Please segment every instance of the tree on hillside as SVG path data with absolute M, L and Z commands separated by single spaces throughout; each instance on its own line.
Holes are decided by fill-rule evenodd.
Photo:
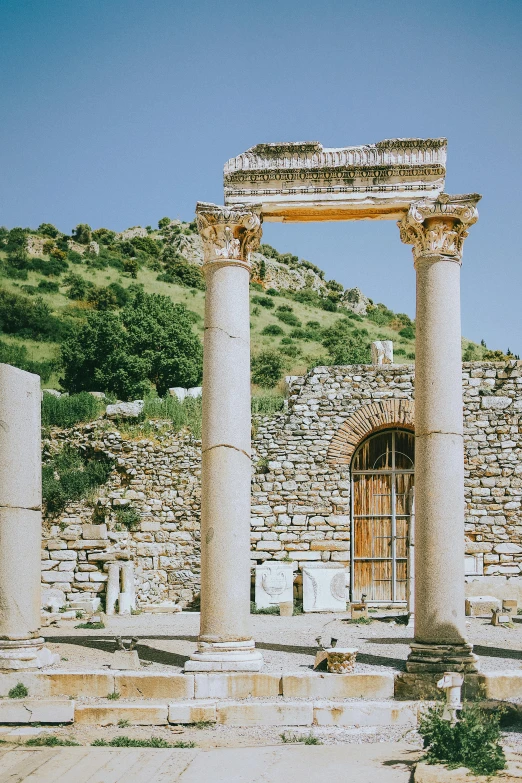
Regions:
M 43 223 L 38 226 L 37 232 L 52 239 L 56 238 L 60 233 L 58 229 L 52 224 L 48 223 Z
M 89 244 L 92 240 L 92 231 L 91 227 L 87 224 L 79 224 L 72 230 L 72 236 L 75 241 L 80 244 Z
M 150 295 L 138 290 L 126 306 L 119 311 L 98 311 L 89 313 L 85 322 L 65 339 L 62 345 L 62 360 L 64 376 L 60 383 L 70 392 L 98 390 L 114 394 L 123 400 L 140 398 L 153 387 L 162 396 L 172 386 L 192 387 L 200 384 L 202 373 L 202 343 L 192 330 L 193 315 L 182 304 L 174 304 L 169 297 L 154 294 Z

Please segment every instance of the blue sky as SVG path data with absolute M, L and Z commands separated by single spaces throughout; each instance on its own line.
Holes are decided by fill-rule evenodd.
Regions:
M 318 140 L 325 146 L 360 144 L 393 137 L 448 137 L 449 151 L 446 189 L 448 193 L 481 192 L 480 219 L 466 240 L 462 276 L 463 332 L 467 337 L 522 354 L 520 303 L 522 288 L 522 159 L 522 0 L 440 0 L 436 3 L 413 3 L 401 0 L 220 0 L 0 0 L 0 96 L 0 224 L 34 226 L 48 220 L 68 232 L 79 222 L 121 230 L 134 224 L 154 224 L 164 215 L 192 220 L 196 200 L 222 202 L 222 166 L 227 159 L 262 141 Z M 401 244 L 394 221 L 265 226 L 264 241 L 314 262 L 346 286 L 358 286 L 368 295 L 395 310 L 415 315 L 414 273 L 410 248 Z

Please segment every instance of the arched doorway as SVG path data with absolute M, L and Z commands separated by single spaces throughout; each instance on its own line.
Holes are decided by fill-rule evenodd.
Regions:
M 358 601 L 365 594 L 367 601 L 389 603 L 407 601 L 408 534 L 413 502 L 414 470 L 414 436 L 412 431 L 396 428 L 390 428 L 371 435 L 360 444 L 352 457 L 351 472 L 351 600 Z

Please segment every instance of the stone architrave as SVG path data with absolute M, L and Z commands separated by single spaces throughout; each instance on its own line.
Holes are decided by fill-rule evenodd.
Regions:
M 303 568 L 303 612 L 346 612 L 346 570 L 338 565 L 331 563 L 321 563 L 316 565 L 310 564 Z
M 250 517 L 251 461 L 250 342 L 249 287 L 251 264 L 250 255 L 259 245 L 261 234 L 261 210 L 259 205 L 227 207 L 198 202 L 196 213 L 198 228 L 204 247 L 204 271 L 206 282 L 202 412 L 201 590 L 201 613 L 198 649 L 185 664 L 185 671 L 258 671 L 264 660 L 255 647 L 250 628 Z
M 255 602 L 257 608 L 267 608 L 271 606 L 277 606 L 281 603 L 293 602 L 293 568 L 291 563 L 282 563 L 278 561 L 269 561 L 255 567 Z
M 415 608 L 414 639 L 406 667 L 408 672 L 476 671 L 476 659 L 466 638 L 464 607 L 464 469 L 461 337 L 460 310 L 460 272 L 463 244 L 469 228 L 478 218 L 476 205 L 480 198 L 477 194 L 453 196 L 441 194 L 436 201 L 421 200 L 412 204 L 399 225 L 402 242 L 412 244 L 417 283 L 415 393 Z
M 387 340 L 383 341 L 374 341 L 371 345 L 371 352 L 372 364 L 376 365 L 393 364 L 393 341 Z
M 401 218 L 412 202 L 422 199 L 435 200 L 444 188 L 447 140 L 443 138 L 429 139 L 389 139 L 373 144 L 335 148 L 325 148 L 318 142 L 295 142 L 257 145 L 227 162 L 224 169 L 225 203 L 229 205 L 261 203 L 264 220 L 278 222 L 301 222 L 326 220 L 395 219 Z
M 6 364 L 0 364 L 0 668 L 9 670 L 39 668 L 54 664 L 60 658 L 49 651 L 40 635 L 41 580 L 40 575 L 42 489 L 41 484 L 41 422 L 40 418 L 41 398 L 40 377 Z

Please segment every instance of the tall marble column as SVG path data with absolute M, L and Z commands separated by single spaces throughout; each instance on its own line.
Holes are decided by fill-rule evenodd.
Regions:
M 0 364 L 0 670 L 30 669 L 50 665 L 58 659 L 44 646 L 44 639 L 40 637 L 41 589 L 41 438 L 40 421 L 41 397 L 39 376 L 21 370 L 6 364 Z
M 412 203 L 407 215 L 398 223 L 403 243 L 412 244 L 416 277 L 415 452 L 415 606 L 414 639 L 406 667 L 408 672 L 476 671 L 476 658 L 466 640 L 464 606 L 464 476 L 462 375 L 460 304 L 460 271 L 463 243 L 468 229 L 478 218 L 476 205 L 480 198 L 477 194 L 454 196 L 441 194 L 435 202 L 423 201 Z
M 196 213 L 198 228 L 204 247 L 204 271 L 206 284 L 203 387 L 201 553 L 201 619 L 198 649 L 185 664 L 185 671 L 258 671 L 263 664 L 262 656 L 255 648 L 250 629 L 250 506 L 251 484 L 250 324 L 249 303 L 250 253 L 258 247 L 261 236 L 261 206 L 239 206 L 229 208 L 198 202 Z

